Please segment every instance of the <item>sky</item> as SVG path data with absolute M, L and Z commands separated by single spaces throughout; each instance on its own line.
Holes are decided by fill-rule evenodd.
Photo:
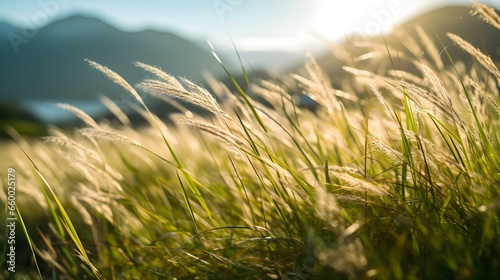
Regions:
M 345 1 L 323 0 L 161 0 L 124 1 L 112 0 L 0 0 L 0 20 L 19 26 L 31 26 L 37 28 L 56 20 L 77 14 L 96 17 L 121 29 L 129 31 L 138 31 L 146 29 L 169 31 L 191 39 L 202 41 L 209 40 L 216 46 L 231 46 L 233 40 L 239 49 L 244 51 L 287 50 L 294 50 L 320 42 L 316 33 L 327 39 L 332 40 L 343 38 L 349 32 L 356 31 L 371 35 L 390 30 L 392 25 L 416 14 L 436 7 L 455 4 L 470 4 L 471 0 L 351 0 Z M 500 6 L 500 0 L 486 0 L 482 3 Z
M 208 40 L 216 47 L 216 51 L 233 50 L 233 41 L 239 52 L 288 51 L 303 54 L 307 52 L 322 52 L 328 46 L 319 37 L 331 41 L 340 40 L 354 31 L 370 35 L 378 35 L 382 32 L 389 31 L 392 25 L 429 10 L 448 5 L 469 5 L 471 0 L 140 0 L 0 0 L 0 20 L 21 28 L 37 29 L 58 20 L 77 15 L 94 17 L 125 31 L 139 31 L 150 29 L 174 33 L 187 39 L 203 42 Z M 51 122 L 51 113 L 55 121 L 61 118 L 61 112 L 56 110 L 51 106 L 49 111 L 45 105 L 38 110 L 34 106 L 30 107 L 39 113 L 38 117 Z M 485 0 L 482 2 L 500 9 L 500 0 Z M 89 107 L 86 111 L 93 110 Z

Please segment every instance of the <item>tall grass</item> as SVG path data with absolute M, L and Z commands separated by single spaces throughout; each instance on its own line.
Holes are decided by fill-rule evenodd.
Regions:
M 395 50 L 389 45 L 364 44 L 372 55 L 352 59 L 359 62 L 345 66 L 344 83 L 336 89 L 311 56 L 302 75 L 293 75 L 288 88 L 269 81 L 253 84 L 248 93 L 235 83 L 237 94 L 229 93 L 226 86 L 212 80 L 212 92 L 188 80 L 174 77 L 153 66 L 140 63 L 135 64 L 158 78 L 143 81 L 136 87 L 156 96 L 180 99 L 205 109 L 213 115 L 203 119 L 186 110 L 174 117 L 177 125 L 167 125 L 150 111 L 134 88 L 113 71 L 93 61 L 88 62 L 134 96 L 142 107 L 138 109 L 150 122 L 150 126 L 134 129 L 124 114 L 109 100 L 104 101 L 123 124 L 97 123 L 83 112 L 68 105 L 60 105 L 79 116 L 89 127 L 69 133 L 54 129 L 51 136 L 41 141 L 18 138 L 17 143 L 4 143 L 5 159 L 2 163 L 15 167 L 19 176 L 18 202 L 31 242 L 19 247 L 26 255 L 20 264 L 34 269 L 23 273 L 42 276 L 47 279 L 98 277 L 113 279 L 236 279 L 370 279 L 493 279 L 500 276 L 500 203 L 499 196 L 500 174 L 499 71 L 489 57 L 456 35 L 448 35 L 455 43 L 473 56 L 480 64 L 469 69 L 459 68 L 450 56 L 451 67 L 446 67 L 431 39 L 419 28 L 424 44 L 411 46 L 429 51 L 433 64 L 408 49 Z M 313 111 L 304 108 L 289 88 L 298 89 L 320 105 Z M 477 3 L 475 10 L 490 22 L 500 22 L 498 16 Z M 419 73 L 408 73 L 397 67 L 403 62 L 414 65 Z M 35 251 L 40 273 L 35 273 L 31 250 Z M 4 205 L 7 197 L 2 192 L 0 199 Z M 266 100 L 266 105 L 255 100 Z

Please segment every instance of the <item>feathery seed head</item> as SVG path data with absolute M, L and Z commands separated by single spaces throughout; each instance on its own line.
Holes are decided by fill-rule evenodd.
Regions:
M 103 139 L 104 140 L 117 141 L 136 146 L 142 146 L 139 142 L 132 139 L 126 136 L 118 134 L 119 133 L 107 131 L 99 129 L 88 128 L 84 128 L 79 130 L 79 133 L 89 138 L 99 140 Z
M 135 99 L 144 107 L 146 107 L 145 103 L 141 97 L 133 87 L 124 79 L 118 74 L 107 67 L 88 59 L 84 60 L 92 67 L 97 70 L 98 70 L 114 82 L 119 85 L 131 94 L 132 94 Z

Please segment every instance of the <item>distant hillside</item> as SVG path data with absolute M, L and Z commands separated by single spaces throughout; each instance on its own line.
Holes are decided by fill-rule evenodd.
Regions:
M 447 47 L 447 50 L 455 61 L 469 62 L 473 59 L 459 47 L 454 45 L 452 41 L 445 35 L 449 32 L 456 34 L 473 45 L 484 53 L 490 55 L 494 61 L 500 61 L 500 31 L 491 25 L 481 20 L 478 16 L 471 15 L 469 7 L 447 7 L 430 12 L 401 24 L 401 28 L 418 41 L 420 41 L 415 28 L 419 24 L 434 41 L 441 51 L 441 44 Z M 441 56 L 444 63 L 449 65 L 449 61 L 444 52 Z M 390 39 L 392 43 L 396 44 L 400 41 L 392 35 Z
M 118 103 L 130 100 L 130 96 L 121 88 L 85 63 L 83 59 L 88 58 L 107 66 L 121 75 L 132 85 L 150 75 L 134 66 L 130 62 L 139 61 L 159 66 L 167 72 L 176 75 L 184 76 L 199 83 L 204 84 L 203 70 L 207 70 L 234 90 L 230 81 L 210 53 L 198 43 L 189 41 L 172 34 L 158 31 L 124 32 L 97 19 L 79 16 L 75 16 L 55 22 L 40 29 L 34 37 L 18 45 L 19 53 L 15 52 L 9 40 L 9 34 L 22 35 L 22 31 L 5 23 L 0 22 L 0 103 L 25 99 L 45 101 L 97 101 L 97 96 L 104 95 Z M 500 32 L 475 16 L 471 16 L 469 7 L 446 7 L 426 13 L 402 23 L 398 28 L 405 31 L 412 38 L 419 42 L 415 27 L 420 24 L 439 47 L 436 34 L 456 61 L 471 62 L 470 56 L 453 44 L 446 36 L 446 32 L 456 33 L 491 56 L 496 61 L 500 61 Z M 354 62 L 353 58 L 363 55 L 370 50 L 356 45 L 354 36 L 339 44 L 348 47 L 350 58 L 346 59 L 346 54 L 335 50 L 317 59 L 319 64 L 329 76 L 335 86 L 352 77 L 341 70 L 344 65 L 368 69 L 376 69 L 377 65 L 388 62 L 386 57 L 377 58 Z M 294 53 L 256 53 L 248 52 L 241 55 L 247 65 L 262 65 L 264 61 L 275 64 L 278 69 L 287 63 L 293 63 Z M 385 36 L 372 38 L 367 41 L 377 43 L 383 46 L 386 42 L 391 46 L 401 49 L 406 48 L 400 36 L 393 32 Z M 173 108 L 148 97 L 147 103 L 151 100 L 151 109 L 163 116 L 171 112 Z M 247 71 L 255 77 L 270 78 L 262 69 L 247 67 Z M 241 75 L 241 70 L 237 67 L 230 71 L 242 85 L 246 82 Z M 410 63 L 403 61 L 398 67 L 411 71 L 415 71 Z M 302 63 L 299 67 L 290 67 L 289 72 L 296 73 L 303 67 Z M 142 117 L 135 113 L 131 118 L 140 122 Z M 445 64 L 450 63 L 443 53 L 441 57 Z M 223 59 L 226 65 L 231 67 L 229 59 Z M 94 117 L 110 117 L 103 111 L 103 115 Z M 227 55 L 236 56 L 226 51 L 222 56 Z
M 454 61 L 461 61 L 469 64 L 473 59 L 469 55 L 453 44 L 446 35 L 447 31 L 458 35 L 491 56 L 494 61 L 500 61 L 500 31 L 480 19 L 476 16 L 471 16 L 469 7 L 461 6 L 453 6 L 434 10 L 409 20 L 396 27 L 399 32 L 391 32 L 384 37 L 376 37 L 371 39 L 370 42 L 380 44 L 382 47 L 386 43 L 390 46 L 401 50 L 406 48 L 405 44 L 411 44 L 402 40 L 401 31 L 405 32 L 417 43 L 422 44 L 415 28 L 420 25 L 433 41 L 440 51 L 443 50 L 441 43 L 448 48 L 447 49 Z M 334 51 L 327 54 L 323 57 L 319 59 L 319 63 L 325 71 L 332 79 L 335 84 L 341 83 L 345 73 L 341 67 L 346 64 L 346 59 L 342 59 L 342 55 Z M 378 63 L 388 63 L 386 56 L 378 59 L 369 59 L 360 63 L 348 58 L 347 62 L 350 66 L 369 69 L 372 67 L 377 67 Z M 340 44 L 347 45 L 353 58 L 366 53 L 370 49 L 356 46 L 354 37 L 352 37 Z M 401 67 L 408 71 L 416 71 L 410 63 L 403 61 L 401 65 L 399 60 L 397 67 Z M 446 54 L 442 51 L 441 58 L 445 66 L 450 64 Z M 426 49 L 421 46 L 424 51 Z
M 0 100 L 36 99 L 55 100 L 96 100 L 97 95 L 106 94 L 112 99 L 119 98 L 123 91 L 98 72 L 87 65 L 83 59 L 88 58 L 107 66 L 120 74 L 132 84 L 146 77 L 147 73 L 130 65 L 134 60 L 159 66 L 171 74 L 185 76 L 199 82 L 203 80 L 202 74 L 203 70 L 208 70 L 216 76 L 223 73 L 221 68 L 209 52 L 194 44 L 173 34 L 154 31 L 147 31 L 132 33 L 123 32 L 99 20 L 80 16 L 76 16 L 55 22 L 40 29 L 33 38 L 28 38 L 27 43 L 18 44 L 18 54 L 9 41 L 9 33 L 23 36 L 22 31 L 0 22 Z

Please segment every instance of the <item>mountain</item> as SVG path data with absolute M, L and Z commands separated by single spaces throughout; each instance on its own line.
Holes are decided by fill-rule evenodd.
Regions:
M 0 22 L 0 34 L 5 35 L 9 33 L 10 32 L 15 30 L 15 28 L 8 24 L 4 22 Z
M 406 49 L 409 43 L 402 38 L 401 33 L 405 33 L 416 42 L 421 43 L 420 38 L 416 30 L 417 26 L 421 26 L 423 30 L 427 33 L 439 51 L 443 50 L 444 45 L 454 61 L 461 61 L 469 65 L 474 59 L 458 46 L 454 45 L 450 39 L 445 35 L 450 32 L 458 35 L 490 56 L 495 61 L 500 62 L 500 31 L 477 17 L 470 14 L 470 8 L 463 6 L 450 6 L 430 11 L 421 15 L 408 20 L 395 27 L 393 31 L 383 37 L 379 36 L 371 38 L 368 41 L 372 43 L 377 43 L 385 49 L 385 44 L 393 48 L 402 50 Z M 341 66 L 347 65 L 363 69 L 376 70 L 376 68 L 384 63 L 390 63 L 385 56 L 355 63 L 342 58 L 342 52 L 337 52 L 333 51 L 319 58 L 318 62 L 332 80 L 334 85 L 342 83 L 343 79 L 347 77 Z M 353 57 L 357 57 L 366 53 L 368 49 L 362 47 L 356 46 L 356 36 L 352 36 L 346 41 L 339 43 L 338 47 L 347 46 Z M 398 61 L 397 68 L 419 74 L 418 70 L 412 64 L 407 61 Z M 441 52 L 440 56 L 445 66 L 449 66 L 450 64 L 445 52 Z M 393 67 L 386 67 L 382 66 L 381 68 L 389 69 Z M 430 61 L 433 61 L 427 56 L 423 56 Z M 425 52 L 425 47 L 421 47 Z
M 54 22 L 27 36 L 21 29 L 11 27 L 6 24 L 0 24 L 0 100 L 36 99 L 41 100 L 97 100 L 97 96 L 104 94 L 115 100 L 120 98 L 124 91 L 96 70 L 90 68 L 84 59 L 88 58 L 108 67 L 123 76 L 129 83 L 133 84 L 149 76 L 146 72 L 132 65 L 131 62 L 138 61 L 159 66 L 167 72 L 176 75 L 185 76 L 197 82 L 203 81 L 202 71 L 207 70 L 216 76 L 222 75 L 223 71 L 209 51 L 173 34 L 149 30 L 130 33 L 119 30 L 97 19 L 80 16 L 76 16 Z
M 465 63 L 470 63 L 473 59 L 469 54 L 465 52 L 458 46 L 454 45 L 452 41 L 445 35 L 449 32 L 458 35 L 486 54 L 490 55 L 494 61 L 500 61 L 500 30 L 485 22 L 477 16 L 470 13 L 470 7 L 453 6 L 432 11 L 410 20 L 404 23 L 399 27 L 409 35 L 417 40 L 419 37 L 415 28 L 419 24 L 423 29 L 433 40 L 440 51 L 444 45 L 454 61 L 461 61 Z M 393 44 L 402 44 L 396 36 L 392 35 L 389 39 Z M 449 59 L 443 51 L 441 57 L 445 65 L 450 65 Z
M 452 6 L 431 11 L 422 15 L 407 21 L 400 26 L 411 35 L 416 36 L 414 29 L 416 25 L 421 25 L 433 38 L 433 28 L 445 46 L 451 44 L 451 40 L 446 37 L 446 33 L 448 32 L 457 34 L 477 47 L 495 57 L 500 57 L 500 30 L 485 22 L 476 15 L 472 15 L 470 7 L 458 6 Z M 496 13 L 500 13 L 497 9 Z
M 97 96 L 105 95 L 120 105 L 132 99 L 129 94 L 95 69 L 90 68 L 83 59 L 88 58 L 108 67 L 121 75 L 132 85 L 145 78 L 152 76 L 130 63 L 137 61 L 159 66 L 167 72 L 179 76 L 184 76 L 199 83 L 204 84 L 203 71 L 207 70 L 230 87 L 234 89 L 221 68 L 207 49 L 200 43 L 192 42 L 170 33 L 149 30 L 138 32 L 125 32 L 97 19 L 80 16 L 75 16 L 54 22 L 28 35 L 19 28 L 0 22 L 0 103 L 18 104 L 23 100 L 36 101 L 28 108 L 38 117 L 44 119 L 40 111 L 55 113 L 56 109 L 42 105 L 47 101 L 88 103 L 97 101 Z M 402 30 L 418 41 L 418 35 L 415 28 L 420 25 L 433 39 L 436 46 L 441 46 L 435 35 L 441 40 L 455 61 L 461 60 L 469 64 L 473 59 L 446 37 L 446 32 L 455 33 L 490 55 L 494 61 L 500 61 L 500 32 L 488 24 L 469 13 L 469 8 L 456 6 L 437 9 L 411 19 L 399 25 L 396 29 Z M 367 69 L 373 69 L 388 62 L 386 57 L 382 57 L 354 63 L 332 47 L 333 51 L 321 56 L 317 56 L 317 60 L 336 86 L 353 77 L 341 69 L 345 65 Z M 249 72 L 253 72 L 256 77 L 270 78 L 267 74 L 259 68 L 265 62 L 274 64 L 278 72 L 283 71 L 283 65 L 293 63 L 295 59 L 304 59 L 295 53 L 277 52 L 266 53 L 254 52 L 240 52 Z M 404 42 L 396 32 L 392 32 L 382 37 L 373 37 L 367 41 L 404 49 Z M 352 58 L 366 53 L 368 49 L 354 45 L 355 35 L 338 44 L 342 46 L 348 46 Z M 224 51 L 221 56 L 235 78 L 245 84 L 239 67 L 232 67 L 231 60 L 224 59 L 225 55 L 235 57 L 235 52 Z M 151 106 L 151 110 L 165 115 L 173 109 L 154 99 L 144 95 Z M 419 74 L 409 62 L 398 61 L 398 67 Z M 304 66 L 289 67 L 286 72 L 297 73 Z M 69 119 L 68 115 L 51 114 L 51 118 Z M 445 65 L 449 65 L 448 60 L 443 52 L 441 56 Z M 91 116 L 100 117 L 96 112 Z

